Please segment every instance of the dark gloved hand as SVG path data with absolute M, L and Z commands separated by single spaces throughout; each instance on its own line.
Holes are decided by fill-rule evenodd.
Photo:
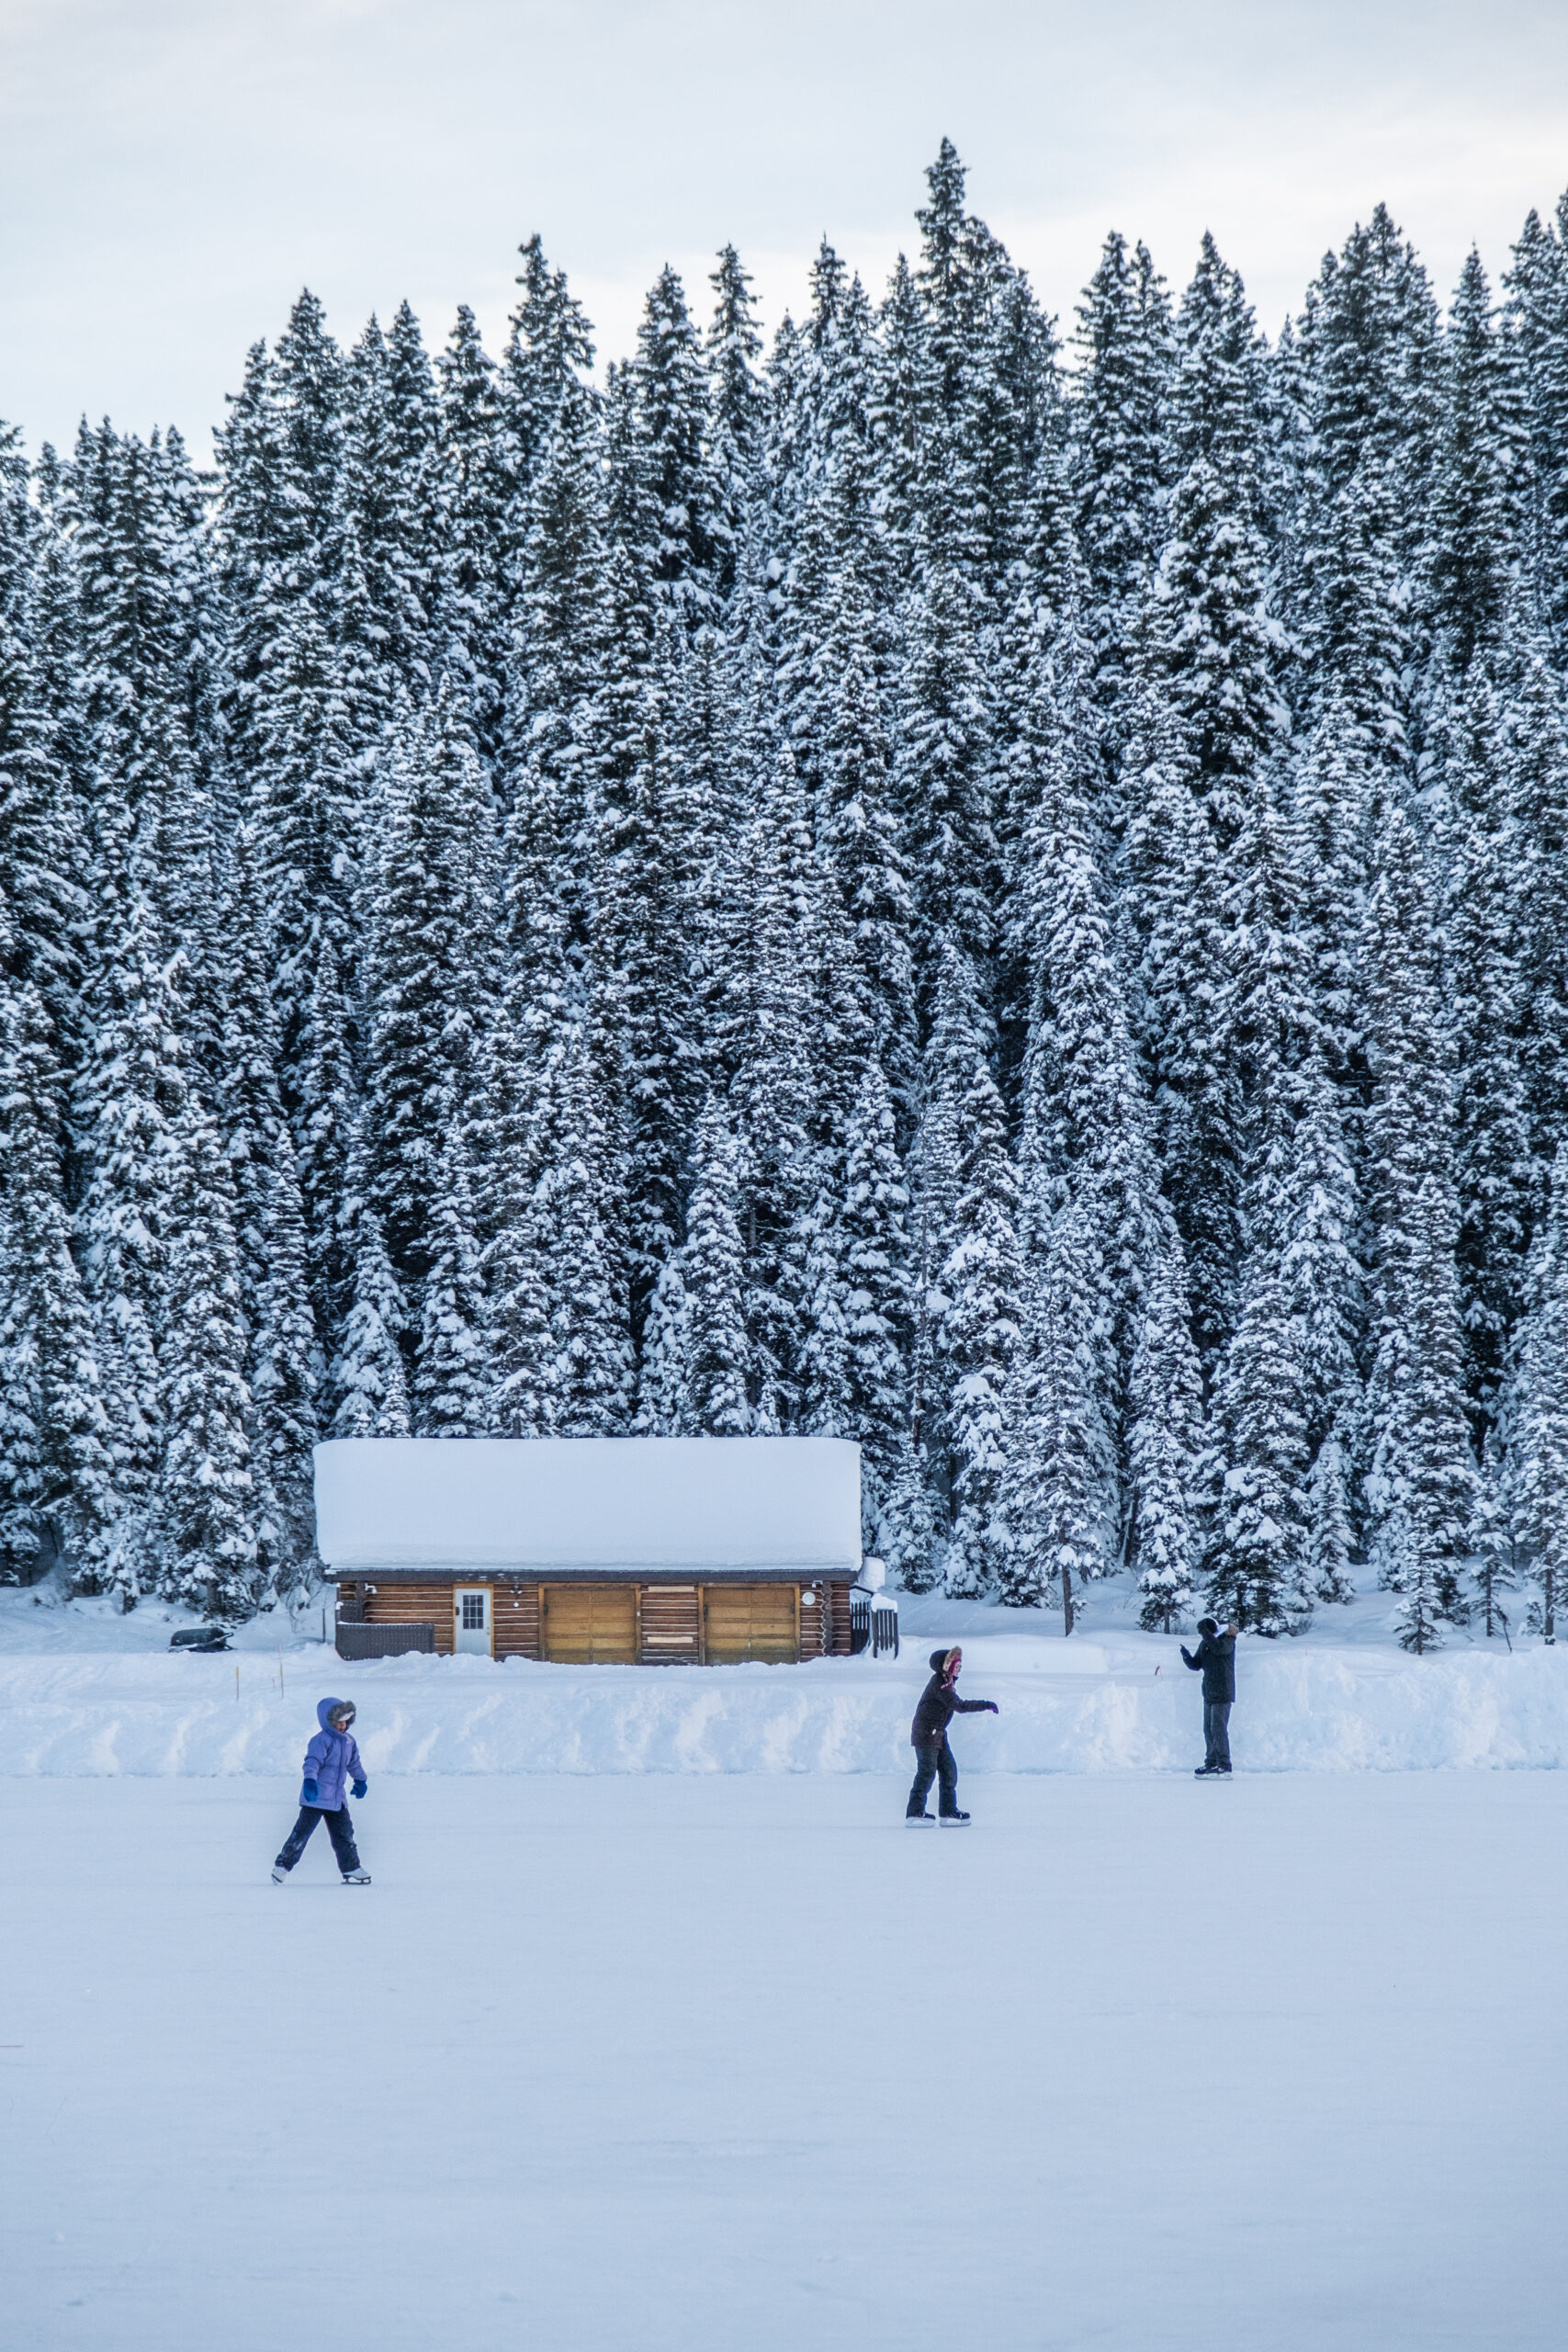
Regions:
M 988 1702 L 988 1711 L 995 1714 L 999 1714 L 999 1708 L 996 1702 Z
M 307 1778 L 303 1782 L 302 1802 L 308 1805 L 316 1806 L 318 1799 L 318 1782 L 313 1779 Z
M 351 1788 L 351 1793 L 356 1799 L 364 1799 L 367 1792 L 367 1784 L 365 1780 L 361 1779 L 354 1781 Z

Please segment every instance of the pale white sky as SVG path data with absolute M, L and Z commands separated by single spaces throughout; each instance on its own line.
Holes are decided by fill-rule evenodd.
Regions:
M 342 340 L 408 294 L 437 347 L 459 300 L 472 302 L 498 350 L 521 239 L 536 227 L 595 320 L 601 357 L 630 347 L 643 291 L 666 258 L 682 269 L 705 316 L 712 253 L 731 239 L 753 270 L 771 322 L 800 292 L 824 232 L 878 292 L 924 192 L 921 173 L 946 131 L 970 167 L 969 195 L 1066 322 L 1108 226 L 1145 237 L 1174 288 L 1184 283 L 1205 225 L 1243 273 L 1270 334 L 1331 245 L 1382 197 L 1423 251 L 1445 297 L 1473 240 L 1495 277 L 1530 204 L 1547 212 L 1568 182 L 1568 0 L 1124 1 L 1115 9 L 1058 0 L 0 0 L 0 412 L 38 439 L 67 440 L 82 410 L 138 430 L 173 420 L 202 452 L 254 337 L 276 334 L 301 284 L 321 294 Z

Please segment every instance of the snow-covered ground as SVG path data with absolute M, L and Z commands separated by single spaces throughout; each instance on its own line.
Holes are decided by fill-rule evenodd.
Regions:
M 895 1772 L 908 1769 L 908 1726 L 931 1645 L 963 1639 L 965 1692 L 997 1698 L 1003 1713 L 954 1732 L 966 1773 L 1177 1770 L 1198 1760 L 1201 1699 L 1173 1641 L 1139 1632 L 1124 1594 L 1097 1591 L 1089 1624 L 1066 1642 L 1055 1617 L 904 1595 L 901 1659 L 829 1660 L 795 1668 L 588 1668 L 419 1657 L 347 1665 L 321 1644 L 322 1605 L 243 1627 L 230 1655 L 169 1654 L 169 1630 L 191 1619 L 151 1602 L 122 1619 L 102 1602 L 63 1602 L 48 1591 L 0 1593 L 0 1774 L 288 1774 L 296 1770 L 320 1695 L 344 1690 L 357 1701 L 361 1750 L 374 1773 Z M 1560 1767 L 1568 1763 L 1568 1647 L 1456 1634 L 1437 1657 L 1409 1658 L 1393 1640 L 1388 1596 L 1375 1595 L 1324 1615 L 1303 1640 L 1241 1643 L 1232 1747 L 1242 1769 L 1270 1771 Z
M 998 1777 L 971 1785 L 973 1829 L 905 1831 L 900 1776 L 380 1779 L 357 1814 L 372 1888 L 340 1890 L 321 1838 L 285 1889 L 265 1876 L 297 1792 L 282 1778 L 0 1781 L 0 2256 L 6 2345 L 24 2352 L 257 2352 L 341 2343 L 412 2352 L 925 2352 L 968 2345 L 1018 2352 L 1554 2352 L 1563 2340 L 1568 1778 L 1524 1773 L 1260 1776 L 1218 1786 L 1158 1776 Z

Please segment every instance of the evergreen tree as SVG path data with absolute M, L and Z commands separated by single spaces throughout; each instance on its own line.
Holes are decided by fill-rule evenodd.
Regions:
M 998 1508 L 998 1597 L 1015 1605 L 1040 1605 L 1059 1595 L 1066 1634 L 1073 1632 L 1085 1584 L 1102 1574 L 1115 1544 L 1118 1507 L 1115 1441 L 1104 1384 L 1099 1330 L 1101 1283 L 1093 1238 L 1084 1212 L 1073 1205 L 1062 1211 L 1041 1234 L 1008 1393 L 1006 1455 Z
M 342 1346 L 333 1368 L 332 1389 L 338 1400 L 330 1433 L 335 1438 L 401 1438 L 412 1433 L 406 1375 L 400 1340 L 407 1326 L 407 1312 L 374 1211 L 361 1207 L 355 1225 L 353 1300 L 344 1326 Z
M 376 859 L 365 895 L 367 1030 L 364 1136 L 367 1198 L 382 1222 L 395 1267 L 422 1280 L 433 1264 L 443 1141 L 468 1099 L 479 1068 L 480 1018 L 491 987 L 496 875 L 491 793 L 469 739 L 444 694 L 420 712 L 406 712 L 378 793 Z
M 165 1596 L 221 1618 L 248 1616 L 259 1598 L 256 1487 L 247 1431 L 251 1400 L 243 1377 L 244 1341 L 231 1182 L 216 1127 L 193 1093 L 187 1092 L 166 1138 L 167 1317 L 171 1336 L 161 1386 L 162 1455 L 149 1533 L 157 1561 L 157 1587 Z
M 1563 1506 L 1568 1491 L 1568 1146 L 1560 1146 L 1553 1167 L 1550 1212 L 1530 1252 L 1528 1308 L 1517 1334 L 1511 1383 L 1514 1453 L 1510 1475 L 1516 1530 L 1526 1553 L 1532 1592 L 1531 1621 L 1549 1643 L 1555 1642 L 1557 1607 L 1568 1588 L 1568 1514 Z
M 88 1308 L 71 1249 L 63 1187 L 61 1083 L 48 1017 L 39 990 L 29 982 L 5 1001 L 0 1039 L 0 1581 L 27 1581 L 49 1555 L 66 1555 L 78 1589 L 97 1584 L 114 1516 L 109 1436 Z
M 684 1296 L 683 1358 L 679 1393 L 679 1433 L 721 1436 L 750 1433 L 755 1423 L 747 1385 L 749 1348 L 745 1318 L 737 1146 L 720 1106 L 710 1098 L 698 1122 L 693 1146 L 694 1183 L 686 1217 L 686 1234 L 679 1253 L 681 1283 Z
M 439 1437 L 477 1436 L 482 1431 L 485 1416 L 484 1343 L 486 1318 L 483 1275 L 471 1195 L 466 1146 L 460 1126 L 450 1131 L 441 1157 L 427 1230 L 428 1270 L 423 1284 L 422 1317 L 415 1346 L 413 1393 L 418 1435 Z
M 1477 253 L 1472 248 L 1457 289 L 1443 342 L 1443 400 L 1433 481 L 1427 568 L 1432 627 L 1452 669 L 1461 674 L 1478 652 L 1496 647 L 1525 554 L 1522 477 L 1525 436 L 1523 390 L 1514 347 L 1496 330 L 1488 283 Z

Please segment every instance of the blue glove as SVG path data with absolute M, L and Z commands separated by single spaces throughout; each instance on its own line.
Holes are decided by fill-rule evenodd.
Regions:
M 316 1806 L 318 1799 L 318 1784 L 315 1779 L 308 1778 L 303 1781 L 302 1801 L 306 1805 Z
M 364 1799 L 367 1792 L 367 1782 L 361 1778 L 352 1783 L 351 1794 L 356 1799 Z

